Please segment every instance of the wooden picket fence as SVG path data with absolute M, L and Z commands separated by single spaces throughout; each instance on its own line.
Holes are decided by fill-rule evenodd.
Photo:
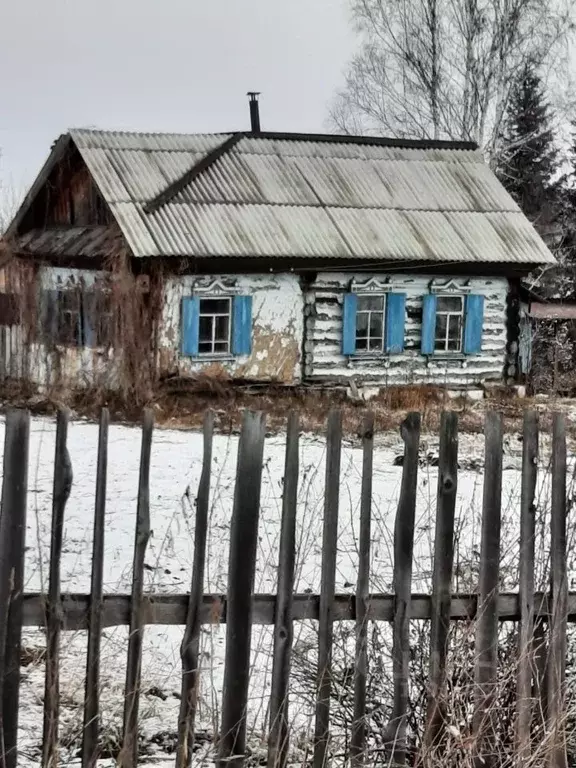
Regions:
M 29 413 L 12 409 L 6 416 L 4 463 L 0 525 L 0 708 L 1 766 L 16 766 L 21 636 L 23 626 L 46 627 L 46 655 L 42 765 L 51 768 L 58 764 L 59 680 L 60 642 L 62 630 L 88 630 L 81 766 L 94 767 L 98 758 L 100 645 L 103 626 L 129 625 L 122 747 L 118 762 L 124 768 L 132 768 L 138 764 L 138 726 L 143 634 L 147 624 L 183 625 L 181 706 L 178 724 L 177 768 L 190 765 L 197 703 L 199 643 L 201 624 L 226 623 L 224 688 L 217 752 L 219 765 L 244 765 L 252 624 L 274 624 L 273 668 L 269 708 L 268 767 L 285 768 L 289 744 L 289 699 L 293 622 L 310 618 L 318 622 L 318 667 L 313 754 L 313 768 L 322 768 L 330 762 L 331 665 L 334 621 L 355 621 L 354 718 L 351 736 L 351 763 L 357 768 L 364 763 L 366 748 L 367 627 L 371 620 L 393 624 L 393 682 L 388 765 L 406 765 L 410 619 L 430 619 L 430 652 L 427 722 L 422 724 L 424 743 L 430 746 L 442 740 L 449 621 L 475 618 L 475 679 L 473 733 L 478 765 L 494 765 L 492 735 L 486 716 L 497 682 L 498 621 L 519 621 L 516 724 L 518 765 L 525 765 L 532 751 L 534 652 L 532 641 L 536 622 L 547 624 L 547 731 L 553 735 L 549 766 L 564 766 L 565 738 L 561 727 L 568 621 L 576 621 L 576 594 L 568 594 L 566 547 L 566 440 L 564 416 L 553 416 L 550 594 L 534 594 L 535 495 L 539 435 L 538 418 L 532 411 L 524 414 L 519 593 L 499 594 L 503 432 L 502 416 L 488 412 L 485 425 L 485 473 L 478 594 L 452 595 L 455 511 L 458 474 L 458 419 L 454 413 L 444 413 L 441 420 L 433 577 L 431 595 L 411 595 L 420 427 L 420 415 L 411 413 L 403 423 L 404 461 L 394 536 L 394 594 L 369 594 L 374 417 L 367 413 L 362 426 L 363 453 L 357 587 L 355 596 L 335 594 L 342 424 L 339 411 L 329 415 L 326 438 L 326 473 L 320 594 L 293 594 L 299 457 L 299 417 L 294 412 L 288 417 L 277 595 L 253 594 L 259 519 L 265 419 L 262 413 L 245 412 L 240 437 L 230 536 L 228 590 L 226 596 L 203 593 L 212 461 L 213 416 L 205 416 L 203 465 L 197 496 L 192 581 L 189 595 L 148 594 L 144 589 L 144 559 L 150 532 L 149 487 L 153 418 L 150 410 L 144 413 L 131 595 L 103 595 L 103 571 L 109 414 L 104 409 L 100 417 L 90 595 L 61 593 L 60 568 L 65 510 L 73 478 L 67 447 L 68 414 L 63 409 L 57 418 L 49 583 L 46 595 L 23 592 L 29 437 Z

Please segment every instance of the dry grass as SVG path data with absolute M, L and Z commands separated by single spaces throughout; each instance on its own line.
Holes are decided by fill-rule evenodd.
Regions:
M 157 424 L 172 428 L 195 429 L 201 426 L 204 413 L 209 408 L 215 412 L 217 429 L 222 432 L 235 432 L 240 428 L 242 413 L 245 409 L 266 411 L 268 428 L 272 432 L 284 430 L 288 411 L 294 409 L 300 411 L 303 430 L 312 433 L 323 432 L 330 409 L 337 408 L 342 411 L 344 432 L 349 438 L 356 435 L 363 413 L 370 409 L 375 415 L 377 431 L 396 430 L 409 411 L 421 412 L 424 430 L 432 432 L 438 430 L 441 412 L 447 409 L 459 412 L 461 432 L 482 433 L 485 411 L 492 408 L 504 413 L 506 430 L 515 431 L 520 427 L 523 411 L 531 406 L 543 410 L 543 428 L 547 427 L 547 413 L 551 407 L 529 399 L 521 399 L 509 394 L 494 394 L 480 402 L 449 398 L 444 390 L 429 386 L 388 388 L 368 402 L 350 400 L 344 388 L 324 389 L 301 387 L 245 386 L 224 380 L 198 378 L 169 380 L 160 385 L 153 396 L 143 403 L 104 388 L 67 389 L 57 386 L 41 394 L 33 385 L 14 381 L 5 381 L 0 388 L 0 407 L 16 406 L 29 408 L 35 414 L 53 415 L 60 405 L 66 405 L 83 418 L 96 419 L 102 406 L 109 407 L 113 421 L 127 423 L 139 423 L 143 405 L 154 407 Z
M 350 400 L 344 388 L 324 389 L 317 388 L 243 385 L 224 380 L 198 377 L 194 379 L 171 379 L 158 386 L 154 395 L 144 402 L 104 388 L 66 389 L 58 386 L 41 394 L 32 384 L 6 380 L 0 387 L 0 409 L 11 406 L 24 407 L 39 415 L 52 415 L 64 404 L 80 417 L 97 421 L 101 407 L 108 406 L 113 422 L 135 424 L 140 422 L 143 406 L 153 407 L 157 425 L 179 429 L 200 429 L 205 411 L 214 410 L 216 431 L 227 434 L 239 432 L 244 409 L 261 410 L 267 414 L 267 426 L 270 434 L 284 431 L 288 412 L 294 409 L 300 413 L 303 432 L 323 434 L 330 409 L 338 408 L 342 411 L 344 435 L 355 439 L 364 414 L 368 409 L 374 413 L 376 430 L 382 432 L 397 430 L 409 411 L 421 412 L 423 432 L 437 433 L 443 409 L 459 412 L 460 432 L 474 434 L 483 432 L 485 411 L 492 409 L 503 413 L 505 430 L 509 433 L 520 432 L 524 410 L 532 408 L 539 411 L 541 427 L 545 432 L 551 429 L 551 415 L 554 410 L 568 412 L 568 433 L 576 438 L 576 421 L 572 424 L 571 415 L 576 412 L 573 401 L 520 398 L 511 393 L 495 391 L 480 402 L 450 398 L 444 390 L 430 386 L 388 388 L 368 402 Z

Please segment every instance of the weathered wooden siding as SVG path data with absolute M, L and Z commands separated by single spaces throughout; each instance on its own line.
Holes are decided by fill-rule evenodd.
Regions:
M 76 149 L 72 148 L 53 170 L 47 182 L 41 190 L 28 211 L 19 229 L 19 234 L 23 234 L 28 230 L 62 225 L 81 226 L 109 224 L 113 222 L 113 218 L 89 171 L 79 153 Z
M 288 274 L 270 275 L 207 276 L 186 276 L 166 278 L 164 292 L 164 307 L 159 340 L 159 365 L 161 373 L 177 373 L 182 375 L 202 373 L 209 376 L 277 382 L 292 384 L 301 379 L 301 357 L 304 317 L 304 298 L 297 276 Z M 236 293 L 253 296 L 252 333 L 252 351 L 250 355 L 210 361 L 187 357 L 181 354 L 181 310 L 182 298 L 195 292 L 210 294 L 210 287 L 216 282 L 233 289 Z
M 48 346 L 40 341 L 33 329 L 37 322 L 37 306 L 27 306 L 26 287 L 20 284 L 23 280 L 17 271 L 20 265 L 16 262 L 0 271 L 0 293 L 16 292 L 21 299 L 21 310 L 23 314 L 18 325 L 0 325 L 0 377 L 5 378 L 24 378 L 37 385 L 47 388 L 54 385 L 114 387 L 115 379 L 114 361 L 110 352 L 106 350 L 59 345 Z M 35 273 L 30 270 L 28 277 L 36 282 L 27 299 L 35 301 L 41 290 L 56 289 L 70 289 L 93 286 L 97 281 L 106 279 L 106 272 L 54 267 L 45 265 L 39 267 Z
M 326 273 L 319 275 L 305 293 L 306 336 L 305 345 L 305 377 L 313 382 L 355 379 L 358 383 L 369 382 L 378 385 L 432 384 L 453 387 L 477 385 L 502 380 L 506 354 L 506 301 L 508 281 L 502 278 L 453 278 L 457 284 L 465 286 L 470 292 L 485 295 L 482 354 L 452 360 L 427 358 L 420 354 L 422 311 L 422 296 L 428 292 L 431 280 L 449 280 L 451 276 L 391 274 L 390 290 L 406 294 L 405 351 L 401 354 L 372 359 L 348 358 L 342 355 L 342 317 L 343 295 L 348 289 L 352 275 L 344 273 Z M 374 278 L 385 280 L 387 275 L 355 274 L 355 280 L 362 281 Z

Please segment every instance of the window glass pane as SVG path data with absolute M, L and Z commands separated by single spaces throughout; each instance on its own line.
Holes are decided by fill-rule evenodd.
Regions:
M 210 354 L 212 351 L 212 346 L 211 342 L 200 342 L 199 345 L 199 353 L 204 354 Z
M 227 342 L 228 340 L 229 317 L 227 315 L 223 316 L 217 316 L 215 319 L 216 328 L 215 333 L 216 340 L 221 341 Z
M 370 335 L 377 337 L 382 338 L 383 332 L 383 315 L 380 313 L 372 313 L 370 316 Z
M 435 349 L 443 349 L 445 345 L 446 332 L 447 324 L 447 316 L 443 314 L 437 314 L 436 319 L 436 325 L 435 336 L 436 342 Z
M 382 296 L 358 296 L 358 311 L 365 311 L 369 310 L 383 312 L 383 302 L 384 300 Z
M 66 311 L 79 312 L 80 304 L 80 296 L 78 292 L 73 290 L 58 291 L 58 300 L 61 311 L 66 312 Z
M 66 311 L 63 311 L 60 316 L 59 338 L 62 343 L 69 344 L 79 345 L 79 318 L 78 313 Z
M 382 351 L 383 345 L 383 339 L 380 337 L 371 337 L 369 341 L 369 349 L 372 351 Z
M 461 320 L 460 316 L 450 316 L 449 321 L 449 330 L 448 349 L 451 351 L 460 351 L 460 345 Z
M 462 308 L 463 306 L 462 301 L 463 301 L 461 296 L 439 296 L 437 300 L 437 312 L 462 312 Z
M 200 314 L 230 314 L 230 301 L 227 297 L 223 299 L 200 299 Z
M 200 342 L 206 341 L 211 343 L 212 337 L 212 328 L 213 318 L 209 316 L 203 317 L 201 316 L 199 320 L 199 338 Z
M 369 316 L 367 313 L 357 313 L 356 320 L 356 325 L 357 335 L 367 335 Z
M 222 342 L 215 342 L 214 347 L 214 352 L 217 353 L 227 353 L 228 351 L 228 344 L 227 340 Z
M 356 343 L 356 350 L 359 351 L 366 351 L 367 349 L 367 345 L 368 341 L 366 337 L 358 338 L 357 336 Z

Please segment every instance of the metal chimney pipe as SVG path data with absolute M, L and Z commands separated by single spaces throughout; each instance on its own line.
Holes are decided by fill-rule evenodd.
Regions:
M 260 121 L 259 106 L 258 98 L 260 94 L 259 92 L 247 92 L 250 99 L 249 103 L 250 107 L 251 131 L 253 133 L 260 133 L 261 129 L 260 125 Z

